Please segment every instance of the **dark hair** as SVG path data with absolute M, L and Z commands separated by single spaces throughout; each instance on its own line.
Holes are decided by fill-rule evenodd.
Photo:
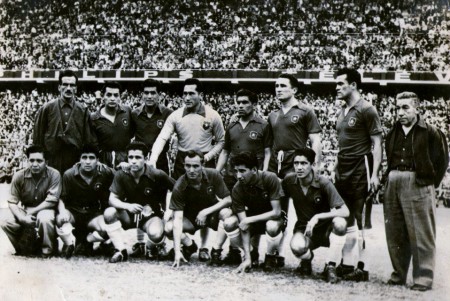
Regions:
M 161 84 L 158 80 L 152 79 L 146 79 L 142 84 L 142 89 L 143 89 L 147 87 L 156 87 L 156 91 L 159 92 L 160 92 Z
M 130 143 L 126 148 L 127 156 L 129 152 L 129 151 L 134 150 L 141 150 L 144 156 L 144 157 L 148 155 L 149 150 L 145 143 L 144 143 L 140 141 L 134 141 Z
M 109 81 L 111 82 L 106 82 L 103 86 L 101 91 L 102 91 L 103 95 L 105 92 L 107 87 L 108 88 L 119 89 L 119 93 L 120 92 L 122 91 L 122 87 L 119 82 L 115 81 Z
M 46 156 L 44 148 L 40 145 L 39 145 L 33 144 L 35 145 L 32 145 L 26 149 L 26 155 L 28 159 L 32 153 L 42 153 L 45 159 L 46 157 Z
M 256 94 L 249 90 L 245 89 L 240 89 L 237 93 L 237 97 L 248 97 L 249 101 L 253 104 L 257 104 L 258 100 L 258 98 Z
M 288 79 L 292 88 L 299 88 L 299 84 L 298 80 L 294 75 L 285 73 L 281 73 L 278 78 L 284 78 Z
M 258 168 L 258 162 L 257 158 L 255 154 L 251 152 L 242 152 L 235 155 L 231 158 L 230 163 L 233 167 L 239 165 L 243 165 L 250 169 L 254 168 Z
M 361 74 L 355 69 L 347 68 L 343 68 L 338 70 L 336 76 L 345 75 L 347 75 L 346 81 L 350 84 L 354 82 L 355 82 L 357 86 L 357 88 L 360 88 L 361 84 Z
M 91 153 L 95 154 L 96 157 L 99 158 L 99 148 L 96 146 L 92 144 L 84 144 L 81 149 L 80 152 L 80 157 L 82 153 L 83 154 Z
M 292 164 L 294 163 L 295 157 L 299 156 L 303 156 L 312 164 L 314 163 L 316 155 L 315 151 L 310 148 L 304 147 L 294 151 L 293 159 Z
M 184 159 L 189 158 L 193 158 L 197 156 L 199 156 L 202 164 L 204 161 L 204 157 L 203 153 L 199 150 L 198 149 L 194 149 L 192 150 L 188 150 L 185 155 Z
M 61 86 L 62 82 L 62 78 L 65 77 L 75 77 L 76 81 L 76 85 L 78 82 L 78 78 L 76 74 L 71 70 L 65 70 L 61 72 L 60 71 L 59 78 L 59 83 Z
M 405 99 L 412 99 L 413 101 L 413 103 L 416 108 L 419 106 L 420 102 L 420 101 L 416 93 L 407 91 L 397 94 L 396 99 L 396 100 Z
M 184 86 L 189 85 L 196 85 L 196 90 L 198 93 L 202 93 L 203 91 L 203 86 L 199 79 L 195 78 L 189 78 L 185 80 L 184 85 Z

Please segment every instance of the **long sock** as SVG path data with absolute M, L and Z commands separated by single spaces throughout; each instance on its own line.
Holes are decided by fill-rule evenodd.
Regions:
M 230 246 L 243 249 L 242 239 L 241 238 L 240 231 L 239 229 L 235 229 L 234 231 L 229 232 L 225 232 L 228 237 L 230 240 Z
M 106 224 L 105 227 L 107 233 L 110 238 L 110 239 L 114 246 L 117 250 L 121 251 L 125 249 L 125 245 L 124 240 L 125 233 L 124 229 L 123 229 L 120 221 L 117 221 L 111 224 Z
M 342 252 L 343 262 L 343 264 L 351 266 L 355 266 L 356 265 L 358 260 L 359 260 L 359 254 L 358 233 L 358 229 L 356 225 L 347 228 L 346 239 Z
M 181 244 L 185 246 L 191 246 L 193 244 L 193 240 L 187 235 L 184 233 L 182 233 L 181 238 Z
M 281 239 L 283 235 L 283 233 L 279 233 L 277 236 L 273 237 L 271 237 L 266 231 L 267 249 L 267 254 L 273 254 L 277 251 L 279 251 L 279 247 Z
M 91 243 L 96 242 L 101 242 L 105 241 L 105 238 L 103 236 L 102 237 L 98 231 L 93 231 L 87 235 L 87 242 Z
M 330 246 L 328 250 L 328 258 L 327 262 L 331 262 L 338 263 L 340 262 L 342 255 L 343 248 L 345 244 L 346 240 L 346 235 L 340 236 L 333 233 L 331 233 L 329 237 L 330 245 Z
M 64 223 L 60 228 L 56 227 L 56 231 L 59 236 L 65 245 L 70 245 L 75 244 L 75 237 L 72 232 L 72 231 L 74 228 L 71 223 Z
M 222 249 L 222 247 L 226 240 L 227 236 L 223 225 L 223 221 L 219 221 L 218 227 L 216 235 L 216 240 L 214 245 L 214 249 L 219 250 L 217 249 Z

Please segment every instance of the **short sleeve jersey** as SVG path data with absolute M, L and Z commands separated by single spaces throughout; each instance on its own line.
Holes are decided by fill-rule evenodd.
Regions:
M 348 113 L 344 117 L 344 110 L 342 109 L 338 117 L 336 126 L 339 148 L 339 155 L 354 157 L 355 156 L 362 156 L 371 152 L 372 144 L 370 136 L 380 134 L 382 133 L 382 129 L 380 119 L 376 110 L 371 104 L 363 99 L 360 99 L 356 104 L 349 109 Z
M 237 182 L 232 191 L 232 206 L 233 212 L 237 213 L 245 211 L 248 217 L 261 214 L 271 211 L 272 209 L 271 201 L 280 199 L 283 195 L 280 182 L 275 173 L 264 171 L 258 171 L 253 180 L 248 184 L 244 184 L 240 182 Z
M 283 150 L 285 151 L 298 149 L 306 146 L 309 134 L 318 133 L 322 131 L 314 111 L 310 107 L 299 103 L 300 104 L 293 106 L 285 115 L 281 109 L 275 112 L 271 112 L 269 115 L 268 120 L 273 139 L 273 149 L 276 151 Z
M 45 201 L 50 202 L 57 203 L 61 193 L 61 177 L 59 172 L 54 168 L 47 166 L 44 170 L 40 179 L 36 181 L 32 175 L 31 169 L 29 168 L 19 171 L 14 174 L 11 184 L 11 199 L 7 202 L 14 204 L 21 202 L 24 206 L 31 207 L 35 207 Z
M 61 198 L 63 200 L 65 207 L 71 211 L 82 213 L 87 211 L 92 212 L 96 212 L 100 210 L 104 210 L 108 206 L 109 188 L 111 186 L 114 176 L 113 169 L 103 165 L 102 168 L 96 172 L 90 184 L 89 184 L 81 177 L 78 164 L 65 172 L 63 176 Z
M 225 134 L 225 140 L 224 149 L 228 151 L 231 155 L 246 151 L 255 153 L 259 159 L 264 158 L 264 149 L 272 146 L 272 138 L 267 121 L 255 115 L 249 122 L 245 128 L 243 128 L 239 121 L 234 122 L 230 124 Z
M 293 203 L 297 216 L 297 224 L 300 228 L 305 227 L 309 220 L 316 214 L 324 212 L 328 212 L 333 208 L 337 208 L 344 205 L 344 201 L 343 200 L 330 180 L 320 175 L 317 179 L 314 179 L 305 196 L 296 175 L 292 173 L 286 176 L 282 182 L 282 187 L 286 197 L 290 197 L 293 199 Z M 316 226 L 319 227 L 327 221 L 322 219 Z
M 194 113 L 189 113 L 183 108 L 178 109 L 169 116 L 160 134 L 164 140 L 168 140 L 173 132 L 177 133 L 178 139 L 178 150 L 185 151 L 192 149 L 198 149 L 203 152 L 208 152 L 213 148 L 212 141 L 224 141 L 224 133 L 225 133 L 222 120 L 219 114 L 210 107 L 202 105 L 198 111 Z
M 155 108 L 153 115 L 149 119 L 145 110 L 145 105 L 144 105 L 132 111 L 132 121 L 134 126 L 135 132 L 135 137 L 136 141 L 140 141 L 146 144 L 150 149 L 154 143 L 162 129 L 166 121 L 166 120 L 173 111 L 165 106 L 161 105 Z
M 120 106 L 113 123 L 109 120 L 100 114 L 100 110 L 91 114 L 91 117 L 93 128 L 98 140 L 99 148 L 103 151 L 124 151 L 133 137 L 134 133 L 131 120 L 131 109 L 126 106 Z
M 185 175 L 181 176 L 176 183 L 173 190 L 170 203 L 170 209 L 177 211 L 184 211 L 184 216 L 191 220 L 195 220 L 195 218 L 201 210 L 205 209 L 212 206 L 218 202 L 217 197 L 222 199 L 229 196 L 230 194 L 219 172 L 210 168 L 204 168 L 203 171 L 200 189 L 197 190 L 189 185 Z
M 158 212 L 165 209 L 167 190 L 172 190 L 175 182 L 175 180 L 170 177 L 164 172 L 158 169 L 145 165 L 145 169 L 144 173 L 140 178 L 138 183 L 136 183 L 132 175 L 121 170 L 118 171 L 115 176 L 112 184 L 110 188 L 110 191 L 117 195 L 123 201 L 130 203 L 136 203 L 142 205 L 150 205 L 153 211 Z

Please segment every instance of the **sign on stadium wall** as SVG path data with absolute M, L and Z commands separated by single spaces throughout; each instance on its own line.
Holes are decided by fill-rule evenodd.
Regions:
M 244 70 L 79 70 L 74 72 L 76 72 L 80 81 L 86 81 L 101 82 L 113 80 L 118 81 L 139 81 L 149 78 L 155 78 L 166 82 L 177 81 L 182 81 L 187 78 L 195 77 L 206 81 L 257 82 L 274 81 L 280 73 L 287 72 L 296 75 L 300 82 L 307 84 L 334 82 L 335 73 L 328 71 L 297 71 L 291 72 L 284 70 L 276 71 L 258 70 L 254 71 Z M 390 71 L 388 72 L 362 72 L 363 78 L 362 79 L 364 83 L 378 83 L 382 85 L 393 83 L 407 83 L 438 84 L 450 84 L 450 72 L 418 72 Z M 60 70 L 32 70 L 26 71 L 0 70 L 0 81 L 22 81 L 49 82 L 58 80 Z

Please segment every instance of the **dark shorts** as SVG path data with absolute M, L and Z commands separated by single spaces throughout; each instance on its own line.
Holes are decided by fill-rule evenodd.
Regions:
M 210 228 L 216 231 L 217 231 L 219 222 L 220 221 L 219 216 L 219 212 L 221 211 L 214 212 L 216 213 L 211 214 L 207 217 L 205 226 L 201 226 L 197 225 L 195 221 L 195 216 L 194 218 L 190 217 L 186 217 L 191 223 L 194 227 L 194 230 L 192 231 L 187 231 L 187 233 L 194 234 L 197 230 L 206 228 Z
M 332 219 L 331 219 L 318 226 L 314 227 L 312 237 L 309 237 L 311 242 L 310 249 L 313 250 L 320 247 L 328 247 L 330 246 L 329 237 L 332 231 L 333 224 L 332 223 Z M 298 232 L 304 234 L 306 227 L 306 225 L 299 225 L 297 221 L 293 231 L 294 234 Z
M 151 218 L 156 217 L 163 218 L 164 212 L 160 211 L 158 212 L 153 212 L 148 216 L 144 216 L 141 214 L 133 214 L 127 211 L 124 212 L 129 215 L 130 224 L 123 228 L 129 229 L 132 228 L 142 228 L 148 220 L 149 221 Z

